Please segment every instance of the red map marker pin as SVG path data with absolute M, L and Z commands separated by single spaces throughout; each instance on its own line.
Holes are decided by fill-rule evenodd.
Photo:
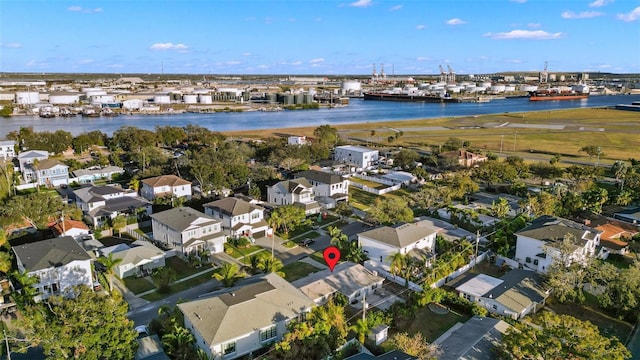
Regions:
M 337 247 L 333 246 L 331 246 L 326 248 L 323 252 L 323 256 L 332 273 L 334 269 L 340 258 L 340 251 Z

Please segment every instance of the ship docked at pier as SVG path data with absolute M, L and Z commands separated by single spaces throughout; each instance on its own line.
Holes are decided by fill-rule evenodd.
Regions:
M 418 102 L 441 103 L 458 103 L 463 101 L 461 99 L 454 97 L 447 93 L 441 94 L 434 94 L 419 92 L 412 93 L 404 92 L 378 91 L 380 92 L 373 91 L 371 92 L 364 92 L 363 95 L 364 100 L 394 101 L 403 102 Z
M 576 85 L 575 88 L 559 89 L 561 88 L 543 89 L 529 92 L 529 101 L 543 101 L 566 100 L 576 100 L 585 99 L 589 97 L 589 87 L 582 85 Z

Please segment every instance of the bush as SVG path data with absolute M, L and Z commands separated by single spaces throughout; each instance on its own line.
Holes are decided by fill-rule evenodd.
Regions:
M 234 250 L 233 248 L 229 247 L 225 249 L 225 253 L 229 255 L 233 254 Z
M 235 244 L 238 248 L 247 248 L 251 246 L 251 243 L 247 238 L 243 237 L 239 239 L 238 239 Z

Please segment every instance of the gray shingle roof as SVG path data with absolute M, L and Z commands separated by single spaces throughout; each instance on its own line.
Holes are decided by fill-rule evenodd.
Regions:
M 281 320 L 294 318 L 300 313 L 314 306 L 314 302 L 278 275 L 271 273 L 258 281 L 227 292 L 219 295 L 178 304 L 180 310 L 209 345 L 222 343 L 252 332 L 269 326 Z
M 532 302 L 541 303 L 548 297 L 543 286 L 543 278 L 538 274 L 532 271 L 513 269 L 499 279 L 504 281 L 499 285 L 488 291 L 483 297 L 494 298 L 498 302 L 508 308 L 519 313 L 529 306 Z
M 261 209 L 260 207 L 238 198 L 232 197 L 228 197 L 222 199 L 205 204 L 204 205 L 205 208 L 210 208 L 219 212 L 232 216 L 240 215 L 249 213 L 255 209 Z
M 602 231 L 593 229 L 582 224 L 567 219 L 545 215 L 537 218 L 527 226 L 515 234 L 547 242 L 551 246 L 559 245 L 568 234 L 575 246 L 583 247 L 586 241 L 595 239 Z
M 324 184 L 338 184 L 343 182 L 345 180 L 339 175 L 322 171 L 314 170 L 308 170 L 306 171 L 299 172 L 295 174 L 295 178 L 305 178 L 309 180 Z
M 65 236 L 12 247 L 17 257 L 22 263 L 28 272 L 66 265 L 74 261 L 81 260 L 89 260 L 93 258 L 70 236 Z
M 389 226 L 384 226 L 361 233 L 358 235 L 399 248 L 403 248 L 438 231 L 428 226 L 420 226 L 415 223 L 406 223 L 391 227 Z
M 205 226 L 211 224 L 219 223 L 220 221 L 210 216 L 189 207 L 178 207 L 151 215 L 152 218 L 161 223 L 177 231 L 182 232 L 191 226 L 193 222 L 200 218 L 203 218 L 208 220 L 198 225 L 201 226 Z
M 496 356 L 494 349 L 495 345 L 499 343 L 502 337 L 509 327 L 507 323 L 501 320 L 487 317 L 474 316 L 465 323 L 452 331 L 447 332 L 435 341 L 442 351 L 438 359 L 443 360 L 456 360 L 463 359 L 486 360 L 493 360 Z

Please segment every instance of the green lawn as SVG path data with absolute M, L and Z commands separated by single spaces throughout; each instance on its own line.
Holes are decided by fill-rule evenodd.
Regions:
M 175 271 L 176 275 L 176 279 L 180 279 L 198 272 L 206 270 L 207 269 L 202 267 L 200 268 L 196 268 L 187 263 L 187 262 L 176 256 L 166 258 L 165 263 L 166 261 L 166 266 L 171 268 Z
M 430 343 L 437 339 L 441 335 L 455 324 L 458 322 L 464 323 L 471 317 L 467 315 L 460 315 L 450 311 L 449 313 L 442 315 L 436 314 L 429 310 L 426 305 L 418 310 L 414 319 L 409 326 L 405 330 L 410 334 L 421 332 L 427 341 Z
M 368 187 L 379 190 L 382 189 L 389 187 L 389 186 L 384 184 L 355 177 L 350 177 L 349 180 L 350 181 L 361 184 Z
M 291 263 L 285 266 L 282 270 L 285 274 L 285 279 L 290 282 L 303 278 L 310 274 L 321 270 L 312 265 L 301 261 Z
M 286 248 L 293 248 L 298 245 L 297 244 L 297 243 L 293 241 L 288 240 L 286 241 L 285 241 L 281 244 Z
M 169 293 L 161 294 L 157 292 L 154 292 L 144 296 L 142 298 L 149 301 L 155 301 L 163 299 L 168 296 L 175 293 L 188 289 L 211 280 L 215 270 L 200 275 L 188 280 L 171 285 L 170 291 Z
M 126 278 L 122 280 L 127 288 L 134 294 L 139 294 L 156 288 L 155 284 L 147 279 L 143 278 L 131 277 Z
M 225 251 L 226 253 L 227 249 L 232 249 L 232 253 L 230 254 L 229 255 L 236 259 L 238 259 L 244 256 L 246 256 L 254 252 L 256 252 L 263 249 L 262 247 L 253 245 L 247 248 L 243 248 L 241 249 L 234 246 L 228 243 L 224 244 Z
M 266 250 L 263 250 L 251 255 L 251 256 L 255 256 L 254 255 L 259 257 L 259 259 L 269 258 L 271 255 L 271 253 L 270 252 Z M 247 265 L 251 264 L 250 263 L 250 256 L 247 256 L 239 260 L 244 264 Z
M 375 201 L 379 196 L 359 189 L 354 187 L 349 187 L 349 203 L 350 205 L 362 210 L 365 210 L 372 206 Z
M 308 256 L 310 257 L 321 264 L 325 264 L 325 261 L 322 252 L 318 251 L 319 252 L 315 252 Z

